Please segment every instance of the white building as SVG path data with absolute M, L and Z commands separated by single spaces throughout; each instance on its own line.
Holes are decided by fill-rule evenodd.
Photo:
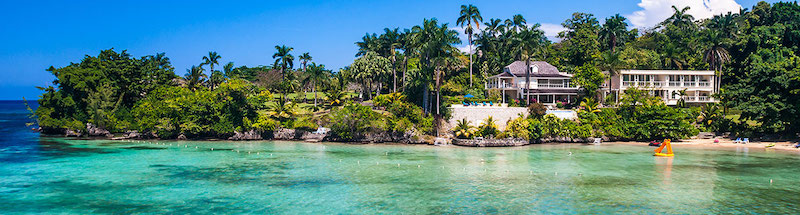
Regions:
M 530 98 L 541 103 L 549 104 L 553 104 L 557 101 L 571 102 L 577 98 L 578 91 L 579 87 L 569 83 L 572 75 L 567 73 L 559 72 L 557 68 L 544 61 L 530 61 L 530 70 L 529 86 L 526 90 L 526 63 L 523 61 L 517 61 L 505 67 L 502 73 L 488 78 L 485 89 L 501 91 L 504 104 L 510 99 L 518 99 L 524 102 L 526 95 L 530 94 Z
M 688 70 L 620 70 L 617 75 L 611 77 L 611 93 L 615 95 L 618 100 L 620 93 L 624 93 L 626 89 L 635 87 L 650 92 L 651 95 L 663 98 L 667 105 L 676 105 L 679 99 L 683 98 L 686 104 L 698 104 L 718 102 L 710 96 L 718 91 L 714 82 L 715 78 L 715 72 L 704 70 L 700 71 Z M 608 80 L 606 80 L 601 90 L 603 96 L 608 96 Z M 681 96 L 680 92 L 685 90 L 685 95 Z

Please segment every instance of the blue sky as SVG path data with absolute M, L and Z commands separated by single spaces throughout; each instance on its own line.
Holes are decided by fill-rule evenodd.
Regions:
M 477 5 L 486 21 L 490 18 L 509 18 L 515 14 L 521 14 L 531 23 L 542 23 L 551 36 L 558 31 L 558 25 L 576 11 L 594 13 L 600 20 L 617 13 L 630 18 L 635 16 L 640 24 L 662 19 L 668 6 L 674 4 L 696 4 L 708 6 L 710 11 L 728 10 L 738 4 L 748 9 L 758 1 L 752 0 L 654 0 L 623 0 L 607 1 L 587 0 L 553 1 L 498 0 L 488 1 L 420 1 L 414 0 L 392 1 L 146 1 L 6 1 L 0 2 L 0 68 L 0 100 L 35 99 L 40 93 L 34 86 L 46 86 L 52 82 L 53 76 L 44 70 L 50 66 L 61 67 L 80 60 L 85 55 L 96 55 L 101 50 L 111 48 L 128 51 L 136 57 L 164 51 L 172 61 L 178 75 L 183 75 L 187 67 L 201 63 L 201 57 L 209 51 L 217 51 L 222 57 L 221 61 L 250 66 L 271 64 L 275 45 L 287 45 L 293 47 L 295 56 L 309 51 L 315 62 L 324 64 L 331 70 L 350 64 L 358 47 L 353 44 L 367 32 L 379 32 L 386 27 L 408 28 L 421 23 L 424 18 L 435 17 L 453 27 L 461 5 L 471 3 Z M 699 11 L 697 16 L 705 12 Z

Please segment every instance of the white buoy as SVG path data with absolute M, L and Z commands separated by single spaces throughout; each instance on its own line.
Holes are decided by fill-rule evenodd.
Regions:
M 357 161 L 357 164 L 360 165 L 360 161 Z
M 773 182 L 773 179 L 770 179 L 770 184 L 774 183 Z
M 569 152 L 570 157 L 573 153 L 571 152 Z
M 212 151 L 215 149 L 211 148 Z
M 197 149 L 198 147 L 199 146 L 194 147 Z
M 418 165 L 418 168 L 422 167 L 420 166 L 422 165 Z
M 400 167 L 400 164 L 398 162 L 397 166 Z
M 555 175 L 558 175 L 557 171 L 556 173 L 555 171 Z

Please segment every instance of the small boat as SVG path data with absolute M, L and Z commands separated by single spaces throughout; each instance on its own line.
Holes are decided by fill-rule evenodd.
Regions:
M 649 146 L 659 147 L 661 144 L 661 142 L 651 141 L 649 144 Z

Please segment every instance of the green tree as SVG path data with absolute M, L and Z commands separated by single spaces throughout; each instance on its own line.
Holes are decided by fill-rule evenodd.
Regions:
M 606 42 L 609 48 L 609 51 L 614 53 L 618 44 L 624 44 L 629 37 L 628 35 L 626 19 L 618 14 L 606 19 L 604 23 L 599 32 L 599 39 Z
M 184 79 L 186 80 L 188 88 L 194 91 L 198 88 L 198 86 L 204 83 L 207 76 L 203 73 L 203 68 L 200 66 L 193 66 L 189 69 L 187 69 L 187 73 L 185 74 Z
M 581 13 L 574 13 L 571 18 L 562 23 L 563 28 L 564 27 L 568 29 L 564 32 L 560 32 L 558 37 L 562 39 L 562 43 L 565 53 L 570 64 L 576 66 L 580 66 L 592 62 L 599 51 L 600 45 L 598 39 L 598 32 L 600 29 L 599 23 L 595 17 L 591 14 Z
M 597 98 L 597 92 L 605 78 L 601 71 L 594 66 L 590 64 L 585 64 L 582 66 L 577 68 L 572 78 L 572 82 L 578 84 L 583 90 L 584 96 L 591 98 Z
M 321 65 L 317 65 L 317 64 L 312 62 L 312 64 L 308 67 L 306 71 L 307 75 L 306 78 L 311 82 L 312 86 L 312 91 L 314 95 L 314 107 L 317 107 L 317 84 L 325 80 L 329 77 L 329 71 L 325 69 L 325 65 L 319 64 Z
M 299 60 L 301 61 L 303 69 L 303 72 L 306 72 L 308 62 L 313 60 L 313 58 L 307 51 L 299 56 Z
M 279 66 L 280 68 L 280 72 L 282 76 L 282 79 L 285 80 L 286 79 L 286 75 L 287 69 L 289 69 L 293 67 L 294 56 L 290 53 L 293 49 L 292 47 L 288 47 L 284 45 L 280 46 L 275 46 L 276 51 L 271 58 L 275 59 L 274 64 L 275 66 Z
M 474 24 L 478 30 L 480 28 L 480 24 L 483 20 L 477 7 L 471 4 L 467 5 L 461 5 L 460 14 L 455 24 L 464 27 L 466 24 L 465 33 L 468 38 L 468 43 L 470 59 L 469 63 L 470 83 L 470 87 L 472 87 L 472 51 L 472 46 L 473 42 L 472 38 L 474 34 L 472 26 Z
M 202 59 L 204 62 L 200 64 L 200 68 L 204 65 L 209 65 L 209 72 L 211 73 L 211 77 L 209 85 L 212 90 L 218 85 L 221 83 L 215 81 L 220 81 L 219 74 L 216 79 L 214 73 L 215 72 L 214 67 L 214 66 L 219 64 L 219 59 L 221 59 L 221 56 L 216 53 L 218 52 L 210 52 L 209 51 L 208 56 L 203 56 Z

